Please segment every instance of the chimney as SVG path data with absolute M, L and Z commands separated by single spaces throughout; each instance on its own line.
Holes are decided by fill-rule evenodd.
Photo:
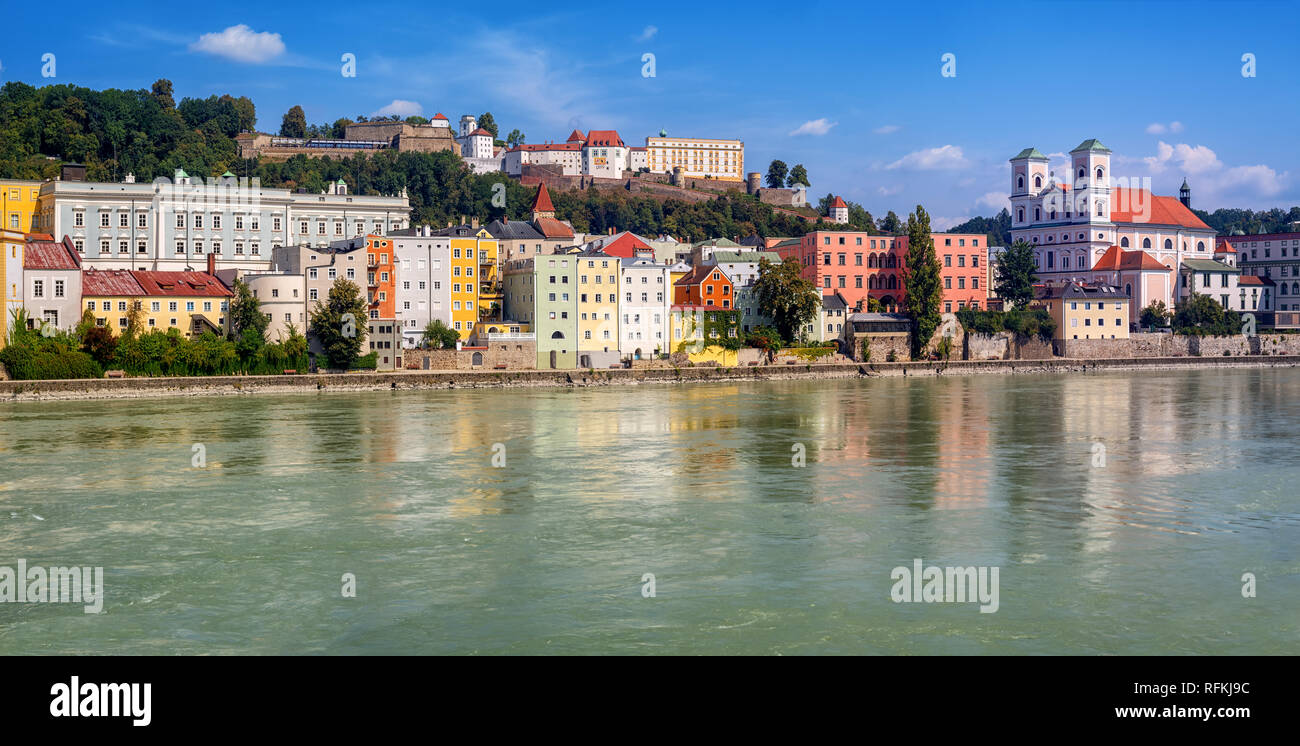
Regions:
M 216 265 L 216 259 L 214 253 L 207 253 L 207 273 L 210 275 L 215 275 Z
M 479 228 L 479 218 L 476 216 L 471 219 L 471 227 L 475 229 Z

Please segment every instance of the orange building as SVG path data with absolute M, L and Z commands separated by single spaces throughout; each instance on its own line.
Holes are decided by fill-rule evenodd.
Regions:
M 379 235 L 367 234 L 365 238 L 367 255 L 367 294 L 371 319 L 396 319 L 396 274 L 394 249 L 392 240 Z
M 674 305 L 688 305 L 718 308 L 728 310 L 734 308 L 734 286 L 725 273 L 715 265 L 703 265 L 694 268 L 674 284 Z

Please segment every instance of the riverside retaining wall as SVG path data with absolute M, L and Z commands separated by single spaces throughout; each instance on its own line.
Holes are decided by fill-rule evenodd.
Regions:
M 1219 368 L 1300 367 L 1300 355 L 1285 356 L 1138 358 L 1080 361 L 1071 359 L 978 361 L 815 364 L 789 366 L 665 368 L 582 371 L 523 370 L 509 371 L 372 372 L 325 375 L 245 376 L 167 378 L 80 379 L 51 381 L 0 381 L 0 402 L 221 395 L 350 392 L 397 390 L 516 387 L 570 387 L 641 384 L 903 376 L 929 376 L 985 374 L 1023 374 L 1171 368 Z

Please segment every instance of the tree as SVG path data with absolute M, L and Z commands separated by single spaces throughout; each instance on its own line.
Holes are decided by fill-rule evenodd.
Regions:
M 802 185 L 806 187 L 810 186 L 807 172 L 803 164 L 796 164 L 790 171 L 786 184 L 786 187 L 793 188 L 798 185 Z
M 907 312 L 916 325 L 916 335 L 913 340 L 913 356 L 918 355 L 923 345 L 927 344 L 939 324 L 941 316 L 940 307 L 942 300 L 941 270 L 930 231 L 930 220 L 928 214 L 921 205 L 917 205 L 915 212 L 910 214 L 907 223 L 908 249 L 904 271 L 905 304 Z
M 175 109 L 173 85 L 171 81 L 167 79 L 159 79 L 153 83 L 151 90 L 151 95 L 158 103 L 161 108 L 165 110 Z
M 1176 304 L 1172 325 L 1175 333 L 1199 336 L 1212 335 L 1232 335 L 1241 333 L 1240 315 L 1235 312 L 1228 312 L 1208 295 L 1193 292 L 1188 298 Z
M 506 140 L 506 144 L 511 147 L 514 147 L 521 144 L 524 144 L 525 140 L 525 136 L 519 129 L 513 129 L 507 137 Z
M 788 167 L 782 160 L 774 160 L 770 163 L 766 178 L 767 187 L 771 188 L 778 189 L 783 187 L 788 173 Z
M 330 290 L 325 304 L 317 301 L 311 317 L 311 329 L 320 342 L 331 368 L 349 370 L 359 357 L 365 336 L 367 315 L 366 301 L 357 285 L 344 278 L 338 278 Z
M 1140 325 L 1147 328 L 1161 328 L 1169 325 L 1170 314 L 1164 302 L 1159 300 L 1155 300 L 1140 311 Z
M 881 220 L 879 228 L 881 232 L 896 235 L 902 232 L 903 226 L 902 222 L 896 214 L 891 209 L 887 214 L 885 218 Z
M 459 338 L 459 333 L 445 324 L 441 319 L 435 319 L 427 324 L 423 333 L 423 343 L 427 349 L 454 349 Z
M 776 329 L 784 339 L 792 341 L 799 338 L 801 328 L 816 317 L 821 307 L 821 295 L 812 282 L 802 277 L 801 266 L 797 261 L 790 259 L 776 264 L 765 258 L 759 258 L 759 277 L 755 284 L 755 291 L 758 295 L 760 314 L 772 318 Z
M 998 257 L 995 272 L 995 290 L 998 296 L 1002 298 L 1012 307 L 1023 307 L 1033 299 L 1033 286 L 1036 281 L 1036 261 L 1032 245 L 1024 240 L 1019 240 L 1015 242 Z
M 295 105 L 288 110 L 282 119 L 282 124 L 280 130 L 280 135 L 284 137 L 298 138 L 302 138 L 306 136 L 306 121 L 304 111 L 300 105 Z
M 498 133 L 499 129 L 491 112 L 484 112 L 477 121 L 479 127 L 491 133 L 494 140 L 498 138 Z
M 410 115 L 405 118 L 405 123 L 415 125 L 429 124 L 431 122 L 428 118 L 418 115 Z
M 247 365 L 251 362 L 266 344 L 265 333 L 270 321 L 260 308 L 260 301 L 252 294 L 251 290 L 244 281 L 237 279 L 234 286 L 234 296 L 229 309 L 230 328 L 229 339 L 235 342 L 237 355 Z

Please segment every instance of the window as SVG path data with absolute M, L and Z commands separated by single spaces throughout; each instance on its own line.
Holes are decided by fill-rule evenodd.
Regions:
M 33 297 L 38 298 L 44 298 L 44 284 L 42 280 L 34 280 L 32 285 L 33 289 Z

